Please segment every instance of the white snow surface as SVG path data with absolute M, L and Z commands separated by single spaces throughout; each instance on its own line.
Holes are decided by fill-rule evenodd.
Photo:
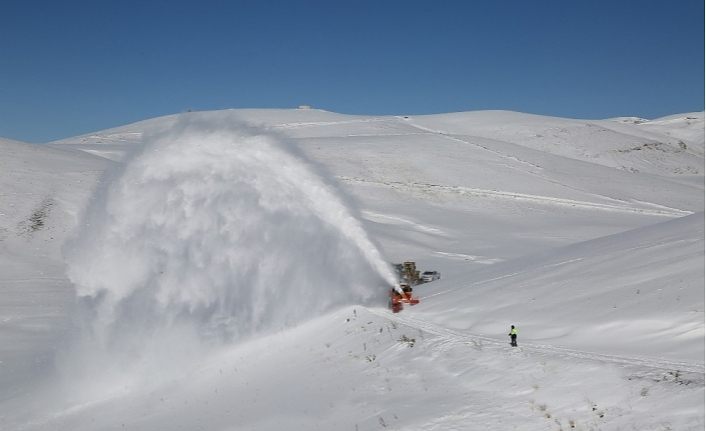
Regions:
M 652 120 L 627 117 L 599 121 L 556 118 L 502 111 L 486 111 L 420 116 L 355 116 L 312 110 L 232 110 L 172 115 L 42 145 L 0 140 L 0 429 L 25 430 L 339 430 L 702 430 L 704 423 L 704 113 L 688 113 Z M 394 315 L 385 307 L 392 276 L 388 263 L 415 260 L 420 270 L 440 270 L 443 279 L 414 287 L 422 303 Z M 507 334 L 511 323 L 519 327 L 519 348 L 509 347 Z

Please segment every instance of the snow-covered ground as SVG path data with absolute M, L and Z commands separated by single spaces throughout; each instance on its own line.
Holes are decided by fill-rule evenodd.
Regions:
M 0 429 L 53 430 L 238 430 L 242 429 L 567 430 L 685 430 L 704 429 L 704 112 L 647 120 L 629 117 L 597 121 L 562 119 L 497 110 L 423 116 L 353 116 L 314 110 L 229 110 L 162 117 L 39 146 L 0 139 Z M 441 280 L 415 287 L 422 303 L 394 315 L 385 308 L 391 274 L 386 263 L 408 261 L 442 273 Z M 520 327 L 519 348 L 508 346 L 509 324 Z

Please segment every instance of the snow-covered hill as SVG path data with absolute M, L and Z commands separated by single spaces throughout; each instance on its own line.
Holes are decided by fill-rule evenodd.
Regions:
M 352 116 L 317 110 L 229 110 L 162 117 L 40 146 L 3 141 L 0 163 L 0 264 L 0 428 L 19 429 L 492 429 L 702 429 L 704 425 L 704 113 L 691 113 L 652 120 L 625 118 L 597 121 L 561 119 L 498 110 L 423 116 Z M 416 287 L 422 303 L 395 316 L 384 308 L 385 262 L 417 261 L 420 268 L 441 270 L 442 280 Z M 509 348 L 505 335 L 511 323 L 520 327 L 520 348 Z
M 317 110 L 232 110 L 208 113 L 208 117 L 224 121 L 242 121 L 280 131 L 289 138 L 337 138 L 411 136 L 422 134 L 460 135 L 461 141 L 469 140 L 468 144 L 483 147 L 482 137 L 490 141 L 500 141 L 549 153 L 630 171 L 670 175 L 703 174 L 703 168 L 699 158 L 704 154 L 703 132 L 704 126 L 704 113 L 692 113 L 649 120 L 627 122 L 622 119 L 596 121 L 576 120 L 541 116 L 505 111 L 482 111 L 420 116 L 372 117 L 346 115 Z M 111 158 L 118 158 L 124 149 L 140 142 L 143 134 L 152 130 L 168 127 L 181 116 L 202 116 L 199 112 L 164 117 L 55 142 L 62 145 L 80 146 L 83 150 L 96 152 Z
M 0 340 L 0 399 L 4 400 L 26 390 L 44 369 L 58 344 L 56 328 L 66 328 L 70 316 L 67 312 L 73 300 L 72 288 L 66 277 L 61 251 L 62 244 L 79 223 L 82 210 L 89 200 L 98 180 L 111 162 L 74 150 L 59 149 L 0 139 Z

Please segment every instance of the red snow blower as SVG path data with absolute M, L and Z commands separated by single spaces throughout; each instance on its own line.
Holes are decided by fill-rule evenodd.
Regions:
M 399 290 L 396 288 L 392 288 L 390 292 L 390 296 L 389 307 L 393 313 L 397 313 L 401 311 L 405 304 L 414 305 L 420 303 L 419 299 L 414 297 L 412 294 L 412 288 L 407 284 L 399 284 Z

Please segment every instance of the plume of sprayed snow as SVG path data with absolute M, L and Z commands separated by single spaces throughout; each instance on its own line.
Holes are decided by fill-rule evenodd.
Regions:
M 342 305 L 380 301 L 395 277 L 358 221 L 340 197 L 340 192 L 289 144 L 245 125 L 222 124 L 192 117 L 148 139 L 145 149 L 130 161 L 119 176 L 110 183 L 101 201 L 90 211 L 86 228 L 67 250 L 68 275 L 78 290 L 87 335 L 75 350 L 84 362 L 96 362 L 99 369 L 113 368 L 134 369 L 149 363 L 150 372 L 169 373 L 169 369 L 211 346 L 238 340 L 262 331 L 277 330 Z

